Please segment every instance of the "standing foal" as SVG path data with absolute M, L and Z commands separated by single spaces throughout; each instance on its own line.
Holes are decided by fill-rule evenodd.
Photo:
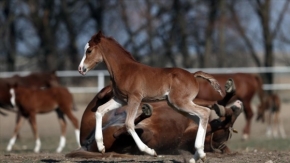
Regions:
M 106 65 L 109 72 L 113 88 L 114 97 L 105 104 L 100 106 L 96 112 L 96 124 L 95 137 L 99 151 L 103 153 L 106 151 L 103 143 L 102 126 L 102 118 L 104 114 L 111 110 L 116 109 L 122 106 L 127 113 L 125 124 L 128 132 L 133 138 L 140 150 L 150 155 L 157 155 L 155 151 L 144 144 L 138 136 L 134 128 L 134 120 L 136 116 L 138 108 L 140 105 L 141 101 L 148 101 L 167 100 L 169 105 L 177 110 L 188 114 L 193 120 L 197 120 L 196 115 L 199 119 L 198 124 L 199 124 L 195 144 L 196 151 L 193 158 L 189 162 L 196 162 L 200 157 L 203 161 L 206 156 L 204 149 L 204 144 L 207 125 L 210 113 L 210 109 L 193 103 L 193 99 L 196 97 L 199 90 L 199 86 L 196 78 L 187 71 L 179 68 L 154 68 L 140 63 L 135 60 L 130 53 L 125 50 L 120 44 L 113 39 L 106 37 L 100 32 L 97 34 L 93 35 L 85 47 L 85 53 L 78 69 L 81 74 L 84 75 L 90 70 L 94 68 L 99 62 L 105 62 Z M 207 74 L 201 72 L 205 78 L 211 81 L 217 91 L 221 91 L 220 87 L 216 80 Z
M 69 92 L 67 88 L 58 86 L 59 87 L 54 87 L 43 89 L 37 89 L 29 88 L 22 86 L 14 85 L 16 86 L 11 87 L 10 91 L 11 95 L 11 102 L 17 109 L 17 119 L 15 128 L 13 136 L 10 140 L 6 150 L 11 152 L 12 147 L 15 143 L 18 133 L 23 121 L 23 116 L 29 120 L 34 135 L 36 146 L 35 144 L 34 152 L 38 153 L 40 151 L 41 143 L 38 133 L 36 121 L 36 115 L 39 114 L 47 113 L 52 111 L 56 111 L 59 121 L 61 128 L 61 133 L 60 142 L 58 147 L 56 151 L 59 153 L 61 152 L 65 145 L 66 139 L 65 137 L 67 124 L 66 124 L 64 115 L 66 115 L 71 121 L 75 129 L 75 134 L 78 145 L 79 145 L 79 128 L 78 119 L 74 116 L 72 112 L 73 106 L 73 95 Z

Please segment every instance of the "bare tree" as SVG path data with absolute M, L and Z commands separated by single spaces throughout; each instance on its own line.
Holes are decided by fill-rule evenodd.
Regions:
M 16 53 L 16 36 L 15 21 L 16 17 L 17 17 L 13 11 L 14 6 L 15 8 L 16 2 L 14 1 L 2 1 L 1 4 L 0 2 L 3 13 L 3 19 L 1 23 L 2 24 L 0 28 L 1 42 L 0 41 L 2 52 L 6 53 L 6 66 L 7 66 L 6 70 L 10 71 L 14 71 L 15 69 L 15 65 L 16 59 L 15 61 Z
M 275 21 L 271 16 L 272 8 L 271 10 L 271 5 L 272 1 L 270 0 L 260 0 L 252 1 L 250 0 L 249 3 L 252 7 L 254 11 L 257 15 L 257 17 L 260 22 L 262 39 L 262 43 L 264 51 L 263 60 L 264 61 L 260 61 L 258 54 L 254 47 L 253 40 L 246 34 L 247 30 L 247 28 L 242 26 L 238 17 L 237 11 L 234 6 L 237 3 L 231 3 L 229 6 L 230 10 L 232 14 L 232 19 L 235 25 L 237 30 L 240 34 L 249 50 L 251 55 L 257 66 L 273 67 L 274 65 L 274 41 L 280 28 L 282 22 L 284 18 L 286 12 L 289 5 L 289 1 L 285 1 L 284 5 L 283 3 L 283 8 L 278 15 L 276 22 Z M 271 73 L 266 73 L 264 77 L 264 82 L 267 83 L 273 83 L 273 74 Z M 271 28 L 271 24 L 274 24 L 274 28 L 272 30 Z

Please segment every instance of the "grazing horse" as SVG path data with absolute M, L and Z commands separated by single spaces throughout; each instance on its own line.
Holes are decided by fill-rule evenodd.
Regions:
M 165 101 L 158 101 L 160 102 L 143 103 L 138 110 L 138 116 L 134 122 L 136 125 L 135 129 L 142 141 L 144 141 L 149 147 L 154 148 L 159 154 L 178 154 L 180 149 L 194 153 L 195 149 L 190 144 L 194 143 L 198 125 L 188 118 L 183 115 L 178 113 L 169 107 Z M 88 105 L 83 114 L 81 122 L 80 137 L 81 148 L 66 155 L 66 157 L 80 157 L 84 158 L 105 157 L 105 155 L 100 155 L 97 153 L 89 153 L 98 151 L 94 140 L 95 120 L 95 113 L 98 107 L 110 100 L 113 96 L 112 87 L 109 85 L 101 90 Z M 110 152 L 110 156 L 112 156 L 112 152 L 120 154 L 141 154 L 136 148 L 136 145 L 132 139 L 123 128 L 126 114 L 116 114 L 116 109 L 105 114 L 103 119 L 102 126 L 104 137 L 104 143 L 107 151 Z M 205 152 L 212 152 L 219 151 L 223 153 L 229 153 L 230 149 L 224 144 L 230 136 L 232 127 L 236 119 L 242 111 L 240 102 L 236 101 L 233 106 L 225 111 L 225 117 L 213 120 L 207 125 L 207 132 L 205 140 Z M 212 106 L 213 102 L 207 100 L 208 107 Z M 195 102 L 199 103 L 197 98 Z M 124 155 L 115 155 L 120 157 Z
M 79 126 L 77 118 L 72 114 L 72 110 L 75 109 L 73 103 L 73 99 L 72 95 L 67 88 L 62 87 L 58 86 L 59 87 L 53 87 L 45 89 L 37 89 L 27 88 L 23 86 L 14 85 L 10 90 L 11 96 L 11 103 L 16 106 L 18 110 L 16 126 L 12 138 L 11 138 L 7 147 L 7 151 L 11 151 L 14 144 L 16 140 L 18 132 L 23 121 L 23 117 L 28 118 L 33 131 L 34 137 L 36 141 L 36 146 L 35 144 L 34 152 L 38 153 L 40 149 L 41 143 L 38 134 L 36 122 L 36 114 L 47 113 L 51 111 L 55 110 L 58 116 L 61 128 L 61 133 L 60 142 L 58 147 L 56 151 L 61 152 L 65 145 L 66 139 L 65 140 L 66 128 L 66 124 L 64 116 L 65 115 L 70 119 L 75 129 L 75 134 L 78 143 L 79 141 Z
M 127 113 L 125 123 L 128 133 L 132 136 L 140 151 L 144 152 L 150 155 L 157 156 L 155 151 L 144 144 L 137 134 L 134 128 L 134 120 L 141 102 L 144 101 L 153 101 L 166 100 L 171 107 L 181 112 L 184 112 L 194 120 L 200 120 L 195 143 L 196 152 L 190 162 L 195 162 L 200 159 L 204 160 L 206 156 L 204 149 L 204 144 L 207 125 L 210 113 L 210 109 L 196 104 L 192 101 L 196 96 L 199 90 L 199 86 L 196 78 L 189 73 L 189 72 L 179 68 L 154 68 L 140 63 L 135 60 L 130 53 L 125 50 L 118 42 L 111 38 L 106 37 L 100 32 L 97 34 L 93 35 L 85 47 L 85 53 L 79 67 L 79 71 L 83 76 L 100 62 L 105 62 L 110 75 L 113 89 L 114 97 L 105 104 L 100 106 L 96 112 L 96 126 L 95 137 L 99 151 L 103 153 L 105 152 L 105 147 L 103 142 L 102 127 L 102 118 L 105 113 L 118 108 L 122 106 Z M 220 91 L 220 87 L 213 77 L 206 74 L 202 74 L 213 84 L 217 91 Z
M 0 108 L 2 108 L 6 110 L 10 110 L 14 108 L 10 102 L 10 100 L 11 96 L 9 92 L 9 85 L 13 85 L 17 83 L 19 85 L 31 88 L 36 88 L 34 89 L 42 88 L 46 88 L 59 85 L 59 80 L 54 70 L 49 72 L 34 72 L 26 76 L 23 76 L 15 75 L 11 77 L 5 78 L 0 78 Z
M 277 138 L 279 135 L 280 133 L 281 138 L 286 138 L 285 130 L 284 129 L 283 125 L 280 120 L 281 117 L 280 116 L 281 106 L 280 108 L 281 102 L 279 96 L 276 94 L 269 94 L 264 98 L 264 102 L 259 105 L 258 107 L 258 111 L 260 116 L 264 117 L 264 114 L 267 113 L 266 120 L 268 127 L 267 125 L 267 130 L 266 134 L 268 137 L 272 137 Z
M 236 92 L 235 94 L 229 102 L 231 102 L 235 100 L 239 100 L 243 103 L 245 116 L 246 120 L 246 124 L 243 130 L 243 138 L 244 140 L 248 139 L 250 132 L 251 122 L 253 115 L 253 110 L 251 106 L 251 102 L 255 94 L 257 94 L 260 100 L 260 103 L 263 103 L 264 93 L 262 86 L 263 85 L 262 80 L 260 76 L 255 74 L 239 73 L 234 73 L 232 74 L 212 74 L 213 77 L 222 85 L 224 85 L 229 78 L 233 79 L 235 83 L 236 88 Z M 197 98 L 199 98 L 207 100 L 216 100 L 220 98 L 221 98 L 211 87 L 208 83 L 202 80 L 199 80 L 200 87 L 204 90 L 198 94 Z M 263 118 L 259 113 L 257 119 L 263 119 Z

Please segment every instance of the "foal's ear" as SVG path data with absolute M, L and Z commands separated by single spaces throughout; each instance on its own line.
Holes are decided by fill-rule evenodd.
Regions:
M 100 29 L 98 33 L 97 32 L 97 37 L 101 37 L 104 36 L 102 31 Z
M 103 38 L 104 36 L 103 34 L 102 31 L 99 31 L 98 33 L 94 35 L 91 39 L 94 43 L 99 43 L 102 36 Z

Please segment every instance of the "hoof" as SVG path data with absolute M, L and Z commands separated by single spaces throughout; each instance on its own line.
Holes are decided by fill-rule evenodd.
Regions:
M 143 114 L 147 117 L 150 117 L 152 114 L 152 106 L 149 104 L 143 104 L 142 109 Z
M 237 100 L 234 104 L 234 105 L 231 106 L 231 108 L 233 111 L 235 116 L 238 117 L 243 110 L 243 105 L 241 101 Z
M 200 159 L 204 162 L 206 161 L 206 156 L 205 155 L 204 157 Z
M 195 159 L 193 158 L 189 160 L 189 163 L 196 163 Z
M 228 93 L 235 93 L 236 89 L 234 82 L 234 80 L 230 78 L 231 79 L 228 79 L 225 85 L 225 91 Z
M 154 149 L 151 149 L 150 153 L 149 154 L 155 157 L 157 157 L 158 156 Z
M 100 151 L 103 155 L 105 152 L 105 148 L 104 148 Z
M 249 139 L 249 135 L 247 134 L 243 134 L 242 140 L 245 141 Z
M 157 154 L 154 149 L 152 149 L 148 147 L 146 147 L 145 150 L 140 150 L 147 154 L 153 156 L 157 157 Z
M 155 150 L 153 150 L 154 152 L 154 156 L 157 157 L 158 157 L 157 152 L 156 154 Z

